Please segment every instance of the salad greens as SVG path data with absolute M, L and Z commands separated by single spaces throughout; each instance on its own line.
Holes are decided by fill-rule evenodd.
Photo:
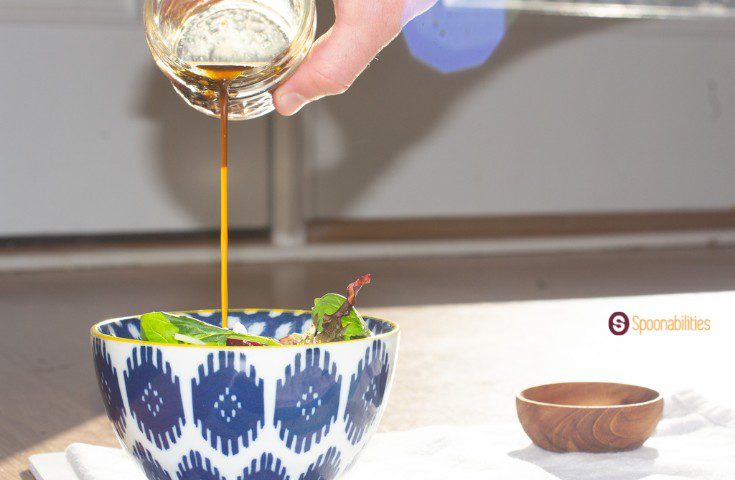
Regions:
M 215 326 L 185 315 L 175 315 L 164 312 L 147 313 L 141 316 L 141 340 L 160 343 L 224 346 L 261 346 L 306 345 L 364 338 L 372 335 L 365 321 L 354 307 L 356 296 L 362 286 L 371 283 L 371 278 L 368 273 L 347 286 L 347 296 L 330 293 L 314 300 L 312 311 L 312 325 L 305 334 L 292 334 L 279 340 L 272 338 L 243 333 L 244 329 L 235 331 Z
M 174 315 L 163 312 L 146 313 L 141 318 L 141 340 L 164 343 L 183 343 L 227 346 L 227 340 L 232 339 L 257 343 L 263 345 L 281 345 L 277 340 L 266 337 L 237 333 L 231 330 L 211 325 L 191 317 Z
M 371 283 L 371 278 L 369 274 L 362 277 L 347 286 L 347 297 L 338 294 L 330 293 L 314 300 L 314 306 L 312 310 L 312 325 L 305 335 L 293 334 L 280 341 L 287 344 L 306 344 L 325 343 L 344 340 L 349 340 L 368 337 L 371 333 L 366 323 L 354 307 L 356 296 L 362 286 Z

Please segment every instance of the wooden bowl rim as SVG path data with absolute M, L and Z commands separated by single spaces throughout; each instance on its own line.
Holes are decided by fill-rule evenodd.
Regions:
M 580 409 L 598 409 L 627 408 L 638 407 L 657 403 L 663 401 L 663 397 L 657 390 L 647 387 L 637 385 L 612 382 L 597 382 L 582 381 L 578 382 L 559 382 L 546 384 L 542 384 L 526 388 L 516 395 L 516 400 L 535 405 L 561 408 Z M 596 405 L 568 405 L 545 402 L 533 400 L 525 397 L 525 393 L 530 390 L 536 388 L 560 385 L 586 385 L 584 384 L 607 385 L 614 385 L 624 387 L 629 387 L 648 390 L 656 394 L 653 399 L 643 402 L 628 404 Z

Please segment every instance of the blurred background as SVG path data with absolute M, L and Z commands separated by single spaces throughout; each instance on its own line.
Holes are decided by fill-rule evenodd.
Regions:
M 636 3 L 519 1 L 502 10 L 496 0 L 444 0 L 406 27 L 403 34 L 377 58 L 347 94 L 317 102 L 291 119 L 273 115 L 232 126 L 233 303 L 298 306 L 324 287 L 303 288 L 323 277 L 327 286 L 368 270 L 387 269 L 375 279 L 392 287 L 377 291 L 377 303 L 563 297 L 728 289 L 735 283 L 735 161 L 735 22 L 729 2 L 661 1 Z M 28 311 L 18 292 L 45 303 L 56 280 L 87 295 L 90 285 L 125 301 L 115 308 L 100 305 L 99 315 L 120 314 L 145 308 L 198 308 L 217 304 L 218 151 L 216 122 L 186 107 L 151 60 L 143 36 L 140 1 L 129 0 L 0 0 L 0 37 L 6 46 L 0 81 L 4 93 L 0 129 L 0 301 Z M 320 31 L 334 20 L 330 2 L 319 1 Z M 131 275 L 129 295 L 109 285 L 122 275 Z M 423 280 L 410 299 L 402 291 L 407 277 Z

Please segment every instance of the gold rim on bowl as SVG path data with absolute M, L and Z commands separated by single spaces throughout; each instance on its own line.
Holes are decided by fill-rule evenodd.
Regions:
M 104 325 L 134 318 L 139 318 L 141 315 L 132 315 L 104 320 L 93 325 L 90 331 L 91 337 L 113 342 L 177 348 L 199 348 L 219 350 L 240 350 L 244 348 L 263 348 L 259 346 L 227 346 L 205 345 L 178 344 L 158 342 L 151 342 L 142 340 L 123 338 L 101 333 L 99 329 Z M 367 315 L 365 318 L 385 323 L 394 328 L 388 332 L 382 333 L 374 336 L 351 340 L 343 340 L 326 344 L 321 344 L 318 346 L 346 344 L 353 344 L 365 341 L 372 341 L 387 338 L 391 336 L 396 335 L 400 332 L 400 328 L 398 324 L 391 321 Z M 310 310 L 275 309 L 257 308 L 247 308 L 243 309 L 230 309 L 229 312 L 235 312 L 252 313 L 265 312 L 288 313 L 299 315 L 310 314 Z M 193 310 L 169 312 L 174 315 L 189 314 L 215 313 L 221 311 L 218 309 L 204 309 L 200 310 Z M 283 345 L 276 349 L 289 348 L 308 348 L 316 346 L 314 345 Z

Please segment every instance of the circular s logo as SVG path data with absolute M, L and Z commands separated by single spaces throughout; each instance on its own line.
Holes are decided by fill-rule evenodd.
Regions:
M 627 315 L 623 312 L 614 312 L 609 318 L 608 326 L 612 334 L 617 336 L 624 335 L 629 329 L 630 325 L 630 321 Z

